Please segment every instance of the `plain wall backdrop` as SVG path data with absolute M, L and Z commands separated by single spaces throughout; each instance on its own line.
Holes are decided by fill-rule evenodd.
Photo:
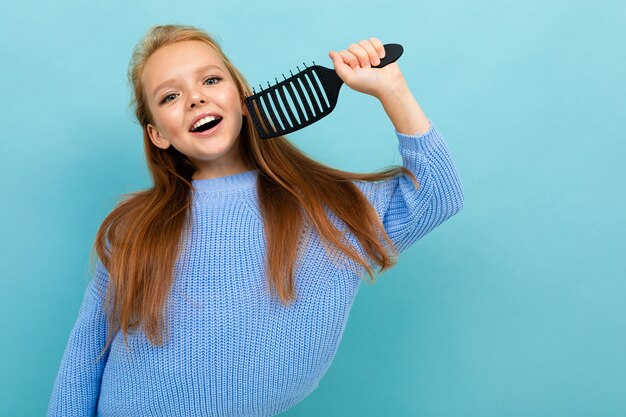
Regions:
M 465 208 L 405 252 L 396 268 L 379 276 L 373 285 L 362 285 L 337 355 L 318 389 L 284 416 L 380 416 L 503 417 L 626 416 L 626 133 L 626 4 L 622 1 L 387 1 L 243 2 L 99 1 L 25 2 L 3 2 L 0 18 L 0 183 L 3 191 L 0 207 L 0 416 L 44 416 L 64 349 L 89 280 L 89 255 L 98 227 L 123 194 L 150 187 L 139 125 L 133 120 L 126 74 L 132 48 L 151 25 L 169 23 L 194 24 L 214 35 L 252 85 L 265 84 L 307 62 L 332 67 L 328 53 L 375 35 L 385 43 L 401 43 L 406 50 L 398 62 L 418 102 L 443 135 L 453 155 L 465 193 Z M 365 172 L 401 163 L 393 127 L 378 100 L 343 86 L 334 113 L 311 126 L 287 137 L 317 160 L 342 169 Z

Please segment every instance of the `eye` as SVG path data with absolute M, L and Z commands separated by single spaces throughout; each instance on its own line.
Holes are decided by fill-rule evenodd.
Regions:
M 206 82 L 212 80 L 216 80 L 218 81 L 222 79 L 218 77 L 210 77 L 204 80 L 204 82 Z M 213 84 L 215 84 L 214 82 Z
M 173 94 L 169 94 L 165 96 L 162 100 L 160 104 L 163 104 L 168 102 L 172 100 L 169 100 L 170 96 L 171 97 L 176 95 L 172 93 Z
M 165 96 L 160 103 L 160 104 L 164 104 L 169 102 L 173 99 L 170 99 L 170 97 L 175 97 L 176 95 L 177 94 L 173 93 Z M 222 79 L 219 77 L 210 77 L 206 79 L 205 78 L 204 83 L 211 80 L 219 81 Z M 209 85 L 214 85 L 217 83 L 212 83 Z

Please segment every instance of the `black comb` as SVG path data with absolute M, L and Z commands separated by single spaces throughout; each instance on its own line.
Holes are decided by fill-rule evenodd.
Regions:
M 334 109 L 343 82 L 333 69 L 317 65 L 313 61 L 314 65 L 303 70 L 288 78 L 283 75 L 284 81 L 278 82 L 273 86 L 268 83 L 268 88 L 257 93 L 253 90 L 254 95 L 246 96 L 244 100 L 255 127 L 261 138 L 266 139 L 279 136 L 296 131 L 313 123 L 328 115 Z M 403 54 L 403 47 L 398 44 L 384 44 L 385 56 L 378 65 L 371 68 L 380 68 L 396 61 Z

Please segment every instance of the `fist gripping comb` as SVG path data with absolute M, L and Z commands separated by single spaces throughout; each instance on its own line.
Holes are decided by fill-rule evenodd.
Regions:
M 279 136 L 299 130 L 317 121 L 331 113 L 335 107 L 341 86 L 343 82 L 333 69 L 317 65 L 313 61 L 314 65 L 303 70 L 288 78 L 283 77 L 285 81 L 277 82 L 273 87 L 268 83 L 268 88 L 257 93 L 253 90 L 253 95 L 246 96 L 244 100 L 255 127 L 261 138 L 266 139 Z M 381 68 L 396 61 L 403 54 L 403 47 L 398 44 L 384 44 L 385 56 L 378 65 L 371 68 Z

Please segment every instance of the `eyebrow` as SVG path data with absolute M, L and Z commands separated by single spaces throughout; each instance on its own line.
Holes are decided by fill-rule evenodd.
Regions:
M 224 70 L 221 67 L 217 65 L 210 64 L 208 65 L 202 66 L 197 68 L 195 73 L 198 73 L 208 69 L 213 68 L 222 71 Z M 153 96 L 156 96 L 159 90 L 167 85 L 175 82 L 175 80 L 173 79 L 169 79 L 158 85 L 154 91 L 154 92 Z

